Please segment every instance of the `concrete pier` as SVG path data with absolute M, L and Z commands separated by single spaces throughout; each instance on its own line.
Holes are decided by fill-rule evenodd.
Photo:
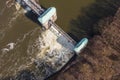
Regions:
M 40 74 L 40 80 L 42 80 L 50 76 L 61 69 L 71 58 L 75 55 L 74 48 L 76 44 L 76 41 L 75 41 L 65 32 L 55 23 L 56 19 L 57 19 L 56 10 L 54 10 L 54 8 L 48 9 L 48 11 L 43 8 L 38 4 L 34 1 L 36 0 L 21 0 L 23 4 L 21 5 L 24 5 L 28 7 L 35 13 L 38 15 L 38 19 L 39 21 L 46 30 L 45 29 L 43 36 L 44 42 L 45 42 L 47 47 L 43 47 L 42 51 L 38 54 L 38 57 L 36 61 L 35 59 L 36 64 L 39 66 L 40 70 L 41 70 L 39 76 Z M 48 12 L 53 9 L 53 10 L 54 13 Z M 45 19 L 43 18 L 44 16 L 45 18 Z M 46 19 L 47 18 L 49 19 Z

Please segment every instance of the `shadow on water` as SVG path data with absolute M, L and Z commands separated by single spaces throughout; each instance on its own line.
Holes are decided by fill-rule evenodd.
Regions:
M 36 73 L 32 73 L 34 72 L 29 70 L 30 69 L 25 69 L 27 70 L 23 70 L 19 72 L 14 76 L 4 77 L 6 78 L 0 78 L 0 80 L 41 80 L 38 78 L 40 77 L 34 74 Z M 55 75 L 56 77 L 58 73 L 59 74 L 62 70 L 64 70 L 66 66 L 68 66 L 71 62 L 75 61 L 77 56 L 75 54 L 68 63 L 59 71 L 55 73 L 49 77 L 44 80 L 55 80 L 53 79 Z M 43 74 L 44 74 L 44 73 L 43 72 Z
M 70 66 L 68 65 L 70 64 L 77 59 L 77 55 L 75 54 L 66 64 L 66 65 L 62 67 L 62 69 L 57 72 L 56 72 L 52 75 L 45 79 L 46 80 L 54 80 L 55 78 L 56 77 L 57 77 L 59 73 L 67 70 L 66 67 Z
M 33 11 L 26 5 L 25 6 L 24 2 L 21 1 L 23 0 L 14 0 L 17 2 L 22 6 L 22 8 L 26 10 L 28 12 L 24 14 L 26 15 L 26 17 L 33 21 L 35 23 L 41 26 L 42 26 L 38 20 L 39 15 L 38 15 Z M 46 10 L 46 8 L 41 5 L 40 6 Z M 38 2 L 40 1 L 36 0 L 37 3 L 40 3 Z
M 71 25 L 71 29 L 70 33 L 67 33 L 77 41 L 83 37 L 86 37 L 91 38 L 95 35 L 100 35 L 100 33 L 97 26 L 93 26 L 101 19 L 109 16 L 113 16 L 117 10 L 120 5 L 120 0 L 95 0 L 97 1 L 93 4 L 84 9 L 82 9 L 82 15 L 79 15 L 76 20 L 72 20 L 70 23 Z M 22 70 L 24 71 L 20 71 L 18 74 L 18 75 L 8 77 L 4 78 L 0 78 L 0 80 L 37 80 L 35 76 L 32 72 L 33 71 L 27 70 Z M 39 17 L 32 12 L 29 12 L 25 14 L 27 15 L 26 16 L 34 22 L 39 25 L 42 25 L 38 22 L 37 17 Z M 69 64 L 74 60 L 75 60 L 74 58 L 67 64 Z M 83 62 L 88 62 L 85 60 L 83 60 Z M 64 68 L 67 66 L 63 67 Z M 57 75 L 59 72 L 56 74 Z M 82 62 L 81 60 L 80 62 Z M 49 80 L 48 78 L 47 80 Z
M 84 37 L 91 38 L 95 35 L 100 35 L 99 28 L 97 25 L 97 24 L 99 21 L 100 20 L 107 17 L 112 16 L 116 13 L 117 10 L 120 5 L 120 0 L 96 0 L 95 3 L 94 3 L 91 5 L 87 7 L 82 9 L 83 10 L 79 11 L 83 13 L 76 18 L 78 19 L 75 19 L 71 20 L 70 24 L 71 28 L 70 33 L 67 34 L 69 34 L 74 38 L 75 38 L 76 41 L 80 41 L 78 40 Z
M 42 25 L 38 20 L 39 15 L 38 15 L 31 10 L 32 11 L 27 11 L 27 13 L 25 13 L 25 16 L 32 21 L 42 27 Z M 48 8 L 46 8 L 41 5 L 40 5 L 42 8 L 46 10 Z M 25 9 L 27 8 L 24 8 L 24 5 L 23 8 Z
M 33 11 L 28 11 L 25 15 L 25 16 L 35 23 L 41 26 L 42 26 L 38 20 L 38 17 L 40 16 L 36 15 Z

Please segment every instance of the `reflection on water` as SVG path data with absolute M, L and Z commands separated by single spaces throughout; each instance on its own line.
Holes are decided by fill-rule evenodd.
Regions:
M 40 0 L 40 4 L 41 4 L 46 7 L 48 7 L 55 6 L 57 9 L 57 14 L 58 16 L 57 23 L 64 31 L 69 32 L 70 30 L 70 22 L 72 19 L 76 19 L 78 16 L 79 15 L 82 13 L 80 12 L 81 10 L 82 9 L 88 6 L 94 2 L 96 0 L 70 0 L 72 1 L 66 0 L 67 1 L 61 0 Z
M 28 73 L 29 74 L 31 75 L 33 73 L 29 73 L 29 71 L 36 71 L 36 75 L 35 75 L 36 77 L 39 73 L 33 64 L 33 61 L 37 54 L 37 51 L 39 51 L 39 42 L 37 42 L 36 39 L 37 40 L 41 33 L 41 30 L 38 24 L 35 23 L 31 20 L 24 16 L 24 10 L 16 11 L 14 6 L 10 7 L 12 8 L 7 8 L 5 4 L 7 2 L 4 0 L 1 1 L 0 2 L 0 78 L 6 78 L 11 76 L 15 76 L 20 71 L 19 75 Z M 70 30 L 70 23 L 71 19 L 75 19 L 80 13 L 80 9 L 87 6 L 88 5 L 93 2 L 95 1 L 93 0 L 76 0 L 66 1 L 66 2 L 63 0 L 40 0 L 40 4 L 41 4 L 46 7 L 54 6 L 57 8 L 58 12 L 57 11 L 58 17 L 57 23 L 67 32 L 71 31 Z M 36 41 L 36 46 L 35 44 L 34 46 L 33 44 Z M 25 71 L 25 69 L 28 69 L 28 71 Z M 23 78 L 19 79 L 22 80 L 22 79 Z

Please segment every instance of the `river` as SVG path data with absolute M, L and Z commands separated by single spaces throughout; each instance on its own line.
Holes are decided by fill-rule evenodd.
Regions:
M 6 5 L 6 1 L 8 0 L 1 0 L 0 3 L 0 80 L 4 78 L 7 78 L 12 76 L 16 76 L 16 73 L 17 75 L 19 71 L 25 70 L 27 69 L 34 70 L 33 68 L 36 66 L 32 65 L 32 60 L 36 57 L 38 49 L 39 49 L 39 42 L 38 38 L 41 34 L 41 30 L 40 26 L 29 19 L 24 15 L 25 11 L 22 9 L 18 11 L 16 11 L 15 6 L 11 6 L 9 9 Z M 68 1 L 62 0 L 40 0 L 39 3 L 43 6 L 47 8 L 53 6 L 55 6 L 57 9 L 58 20 L 56 22 L 65 32 L 69 33 L 71 32 L 70 28 L 75 26 L 70 26 L 70 24 L 71 20 L 75 19 L 80 15 L 82 14 L 81 10 L 93 3 L 96 0 L 70 0 L 72 1 L 66 0 Z M 37 50 L 36 48 L 37 46 Z

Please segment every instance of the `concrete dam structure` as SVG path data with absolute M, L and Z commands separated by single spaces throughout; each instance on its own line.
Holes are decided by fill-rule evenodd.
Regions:
M 55 7 L 51 7 L 47 9 L 42 8 L 35 0 L 16 0 L 25 10 L 34 12 L 38 17 L 38 20 L 39 22 L 45 30 L 42 35 L 43 37 L 44 42 L 46 47 L 42 47 L 42 51 L 38 54 L 37 60 L 33 61 L 38 65 L 40 71 L 39 76 L 40 80 L 43 80 L 47 78 L 58 71 L 62 69 L 61 68 L 76 54 L 79 54 L 84 47 L 85 47 L 88 42 L 88 39 L 86 38 L 84 38 L 77 44 L 75 40 L 74 40 L 58 26 L 55 22 L 57 20 L 57 16 L 56 9 Z

